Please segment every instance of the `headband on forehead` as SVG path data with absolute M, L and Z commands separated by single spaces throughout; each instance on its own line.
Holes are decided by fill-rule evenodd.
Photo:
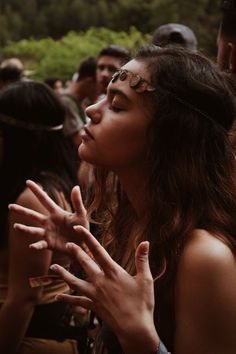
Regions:
M 135 90 L 136 92 L 141 93 L 146 91 L 149 92 L 158 91 L 164 93 L 162 94 L 170 95 L 177 101 L 183 105 L 187 108 L 198 113 L 199 114 L 203 116 L 208 120 L 225 130 L 227 129 L 221 124 L 222 123 L 217 122 L 205 112 L 200 109 L 194 105 L 170 91 L 160 87 L 159 86 L 157 91 L 155 87 L 154 87 L 147 81 L 140 76 L 140 75 L 132 73 L 132 72 L 125 69 L 121 69 L 115 73 L 112 77 L 111 82 L 113 83 L 117 81 L 118 79 L 121 81 L 129 80 L 129 86 Z
M 139 75 L 125 69 L 119 69 L 112 77 L 111 82 L 113 83 L 117 81 L 118 79 L 121 81 L 125 81 L 127 78 L 129 81 L 129 86 L 139 93 L 142 93 L 146 91 L 151 92 L 155 91 L 155 89 L 149 82 L 144 79 Z
M 55 131 L 62 130 L 63 126 L 61 123 L 61 125 L 53 126 L 46 126 L 35 123 L 36 124 L 33 123 L 21 121 L 7 115 L 1 114 L 0 112 L 0 122 L 4 123 L 11 126 L 20 128 L 32 131 Z

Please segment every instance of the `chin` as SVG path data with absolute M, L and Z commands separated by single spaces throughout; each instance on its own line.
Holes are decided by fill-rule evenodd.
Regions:
M 89 153 L 88 149 L 84 146 L 83 147 L 83 143 L 79 146 L 78 150 L 78 154 L 81 160 L 82 160 L 91 164 L 96 164 L 95 161 L 96 159 L 94 158 L 94 154 Z

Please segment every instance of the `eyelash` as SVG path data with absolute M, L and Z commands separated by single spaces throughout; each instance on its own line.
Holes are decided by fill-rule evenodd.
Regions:
M 116 113 L 118 113 L 124 110 L 113 106 L 110 106 L 109 109 L 110 110 Z

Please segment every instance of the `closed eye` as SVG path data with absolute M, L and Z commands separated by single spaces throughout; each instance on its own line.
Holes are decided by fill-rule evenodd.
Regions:
M 118 113 L 122 111 L 123 111 L 125 110 L 114 106 L 109 106 L 109 110 L 114 111 L 112 112 Z

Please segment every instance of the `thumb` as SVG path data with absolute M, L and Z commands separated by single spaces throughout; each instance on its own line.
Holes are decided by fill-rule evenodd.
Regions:
M 136 267 L 137 275 L 140 275 L 148 277 L 151 276 L 151 273 L 149 265 L 149 243 L 148 241 L 144 241 L 139 244 L 136 250 L 135 257 L 135 263 Z
M 77 215 L 78 214 L 85 214 L 86 212 L 86 210 L 84 206 L 81 194 L 80 187 L 78 186 L 73 187 L 73 188 L 71 192 L 71 201 L 74 209 Z

